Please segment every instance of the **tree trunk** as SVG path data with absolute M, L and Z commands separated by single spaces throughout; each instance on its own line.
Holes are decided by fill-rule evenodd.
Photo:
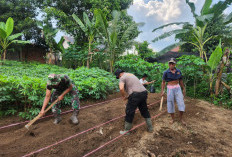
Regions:
M 92 43 L 93 39 L 91 37 L 90 42 L 89 50 L 90 58 L 90 64 L 92 62 L 92 58 L 93 52 L 90 51 L 92 51 L 91 48 Z
M 206 52 L 204 50 L 203 52 L 205 56 L 206 62 L 206 64 L 208 60 L 207 57 Z
M 89 55 L 88 53 L 87 60 L 87 64 L 86 62 L 87 66 L 86 64 L 87 68 L 89 68 Z
M 87 63 L 87 68 L 89 68 L 89 62 L 90 64 L 89 60 L 91 53 L 91 40 L 89 38 L 89 46 L 88 50 Z
M 210 75 L 211 75 L 209 79 L 210 83 L 210 95 L 212 98 L 213 94 L 213 78 L 212 74 L 213 76 L 212 72 Z
M 110 61 L 110 72 L 113 73 L 113 61 Z
M 223 61 L 220 66 L 219 71 L 218 73 L 216 82 L 215 87 L 215 96 L 218 96 L 219 92 L 220 85 L 221 79 L 222 74 L 224 66 L 224 65 Z
M 219 92 L 222 96 L 223 95 L 224 89 L 222 85 L 221 84 L 220 82 L 220 87 Z
M 194 99 L 196 96 L 196 81 L 194 76 Z M 185 87 L 186 87 L 186 86 L 185 85 Z
M 228 58 L 227 59 L 227 55 L 224 55 L 222 59 L 222 61 L 220 65 L 219 71 L 217 75 L 217 78 L 215 88 L 215 96 L 218 96 L 220 87 L 221 80 L 224 67 L 226 62 Z
M 5 50 L 4 49 L 3 60 L 5 63 L 6 53 L 8 51 Z
M 52 64 L 52 53 L 53 55 L 52 50 L 50 47 L 49 58 L 48 64 Z
M 110 62 L 110 72 L 113 73 L 114 68 L 113 70 L 114 60 L 115 57 L 114 56 L 114 51 L 110 51 L 113 53 L 111 53 Z
M 110 59 L 109 63 L 110 61 L 110 72 L 113 73 L 113 66 L 112 53 L 111 54 Z
M 94 52 L 91 52 L 90 55 L 90 64 L 92 62 L 93 58 L 93 56 Z
M 202 50 L 200 46 L 199 50 L 200 54 L 200 56 L 204 61 Z
M 232 98 L 232 92 L 231 87 L 222 81 L 221 82 L 223 86 L 224 84 L 224 86 L 228 91 L 230 94 L 230 98 Z
M 224 86 L 230 93 L 231 94 L 232 94 L 231 87 L 225 83 L 226 82 L 221 81 L 222 85 L 224 85 Z
M 55 61 L 55 65 L 57 65 L 57 55 L 56 57 L 57 53 L 54 53 Z

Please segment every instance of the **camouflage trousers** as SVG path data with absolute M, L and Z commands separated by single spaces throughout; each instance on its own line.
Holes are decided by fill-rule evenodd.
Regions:
M 73 84 L 72 83 L 73 87 L 73 88 L 69 93 L 72 97 L 71 103 L 73 111 L 74 110 L 78 110 L 79 112 L 80 107 L 80 103 L 79 99 L 78 94 L 79 93 L 75 85 Z M 61 108 L 60 110 L 61 105 L 61 101 L 57 102 L 52 108 L 53 115 L 54 114 L 55 114 L 59 115 L 61 112 Z M 52 94 L 51 98 L 51 102 L 54 102 L 63 92 L 64 91 L 55 90 Z

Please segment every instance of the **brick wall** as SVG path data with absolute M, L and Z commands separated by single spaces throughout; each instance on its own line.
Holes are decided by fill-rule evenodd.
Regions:
M 22 60 L 27 61 L 36 61 L 42 63 L 46 63 L 46 59 L 45 58 L 46 54 L 46 50 L 42 48 L 38 47 L 29 46 L 25 46 L 22 50 L 21 56 Z
M 6 59 L 10 60 L 25 61 L 36 61 L 42 63 L 46 63 L 46 59 L 45 58 L 46 54 L 46 50 L 43 48 L 36 46 L 31 45 L 28 45 L 24 46 L 21 50 L 11 51 L 7 52 L 6 57 Z

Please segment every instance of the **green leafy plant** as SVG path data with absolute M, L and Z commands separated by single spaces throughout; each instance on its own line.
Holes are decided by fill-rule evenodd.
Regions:
M 67 68 L 69 68 L 76 69 L 77 67 L 86 66 L 86 61 L 88 56 L 88 52 L 87 48 L 83 49 L 79 46 L 75 45 L 69 45 L 71 46 L 67 48 L 69 49 L 66 49 L 62 55 L 62 65 Z
M 65 53 L 65 50 L 63 46 L 63 42 L 65 41 L 64 37 L 61 37 L 60 41 L 58 43 L 55 41 L 55 37 L 59 30 L 55 28 L 54 29 L 51 23 L 49 23 L 48 19 L 43 20 L 45 21 L 37 21 L 37 25 L 42 29 L 42 36 L 45 40 L 46 43 L 49 48 L 49 52 L 51 55 L 49 55 L 48 62 L 50 64 L 51 64 L 52 56 L 52 54 L 62 52 L 60 53 Z M 57 58 L 55 54 L 55 64 L 57 64 Z
M 201 95 L 208 96 L 204 94 L 206 94 L 208 90 L 208 86 L 206 80 L 204 76 L 204 69 L 205 69 L 207 65 L 203 60 L 202 58 L 192 55 L 184 55 L 176 59 L 178 60 L 177 64 L 177 68 L 181 69 L 181 70 L 184 80 L 187 95 L 191 96 L 198 97 Z
M 88 16 L 84 11 L 83 13 L 83 21 L 85 22 L 82 22 L 80 18 L 79 18 L 74 14 L 72 15 L 75 21 L 77 22 L 81 29 L 85 34 L 88 39 L 88 53 L 87 64 L 87 68 L 89 68 L 89 62 L 92 60 L 90 59 L 92 55 L 91 48 L 91 46 L 94 40 L 94 38 L 96 34 L 95 20 L 93 17 L 92 22 L 89 18 Z
M 105 14 L 99 9 L 95 9 L 94 13 L 96 20 L 96 26 L 101 34 L 101 37 L 105 40 L 104 43 L 106 43 L 106 47 L 107 51 L 109 54 L 109 58 L 110 72 L 112 73 L 114 69 L 113 70 L 116 59 L 118 56 L 123 53 L 123 49 L 121 48 L 123 44 L 130 43 L 132 39 L 130 37 L 134 32 L 137 28 L 138 24 L 134 23 L 133 23 L 126 28 L 123 32 L 119 32 L 120 30 L 120 22 L 121 12 L 117 11 L 113 11 L 112 14 L 113 20 L 111 21 L 107 21 Z
M 194 38 L 196 42 L 195 43 L 193 39 L 193 42 L 188 42 L 191 44 L 197 47 L 198 50 L 200 54 L 200 56 L 203 60 L 205 56 L 205 58 L 206 64 L 207 62 L 207 58 L 206 51 L 204 49 L 204 45 L 211 39 L 217 36 L 211 36 L 204 40 L 205 28 L 206 30 L 207 25 L 207 24 L 202 27 L 197 26 L 196 28 L 193 28 L 194 33 L 193 34 Z
M 142 42 L 144 43 L 135 43 L 135 47 L 138 52 L 138 53 L 141 57 L 143 59 L 151 57 L 153 57 L 155 54 L 152 49 L 148 48 L 149 44 L 147 41 Z
M 128 55 L 130 56 L 125 56 L 120 60 L 115 63 L 115 68 L 119 68 L 124 70 L 124 71 L 132 73 L 136 75 L 139 79 L 145 74 L 149 75 L 148 76 L 147 80 L 156 80 L 154 84 L 155 87 L 159 89 L 160 85 L 161 85 L 163 72 L 168 68 L 168 66 L 167 64 L 157 63 L 150 63 L 142 59 L 138 56 L 132 55 Z
M 0 44 L 1 48 L 0 59 L 3 52 L 3 60 L 5 61 L 6 54 L 7 52 L 7 48 L 13 43 L 21 44 L 25 44 L 30 43 L 29 41 L 17 40 L 16 39 L 23 35 L 22 33 L 12 34 L 14 27 L 14 22 L 12 18 L 10 17 L 9 17 L 6 22 L 7 23 L 1 22 L 0 23 Z
M 220 40 L 219 44 L 213 52 L 210 57 L 208 63 L 207 63 L 210 68 L 210 70 L 208 70 L 209 75 L 210 87 L 210 91 L 212 97 L 213 94 L 213 90 L 212 92 L 213 87 L 213 83 L 215 78 L 215 73 L 213 73 L 217 67 L 221 59 L 223 54 L 222 51 L 221 44 L 221 40 Z
M 46 88 L 47 76 L 51 73 L 61 74 L 65 74 L 69 76 L 77 87 L 79 91 L 78 95 L 80 99 L 97 99 L 106 98 L 106 96 L 116 91 L 118 86 L 118 82 L 115 77 L 110 73 L 105 71 L 98 68 L 92 68 L 90 69 L 83 67 L 73 70 L 60 67 L 54 65 L 50 65 L 35 63 L 27 63 L 12 61 L 6 61 L 4 65 L 1 66 L 0 73 L 0 110 L 7 114 L 15 114 L 14 110 L 16 110 L 20 117 L 24 118 L 29 119 L 33 117 L 38 113 L 41 108 L 44 99 Z M 67 96 L 63 102 L 63 106 L 70 105 L 70 100 Z

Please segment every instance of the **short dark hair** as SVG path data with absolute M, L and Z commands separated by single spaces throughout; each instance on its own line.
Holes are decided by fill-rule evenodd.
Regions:
M 149 77 L 147 76 L 149 75 L 145 74 L 141 77 Z

